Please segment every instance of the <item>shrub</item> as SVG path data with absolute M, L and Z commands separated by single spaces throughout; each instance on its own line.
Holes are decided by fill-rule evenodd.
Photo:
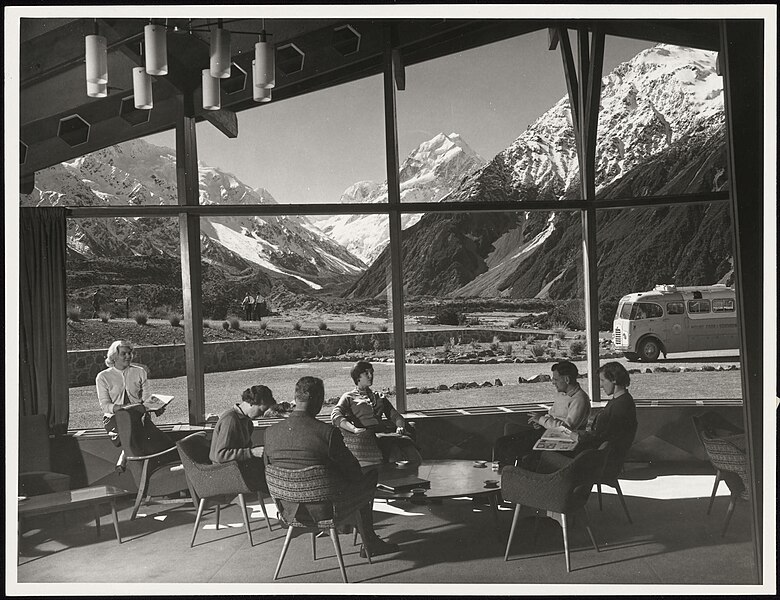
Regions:
M 505 355 L 510 356 L 513 354 L 513 344 L 511 343 L 505 343 L 503 347 L 504 353 Z
M 68 307 L 66 313 L 67 311 L 67 316 L 71 321 L 76 322 L 80 322 L 81 318 L 81 307 L 73 305 Z
M 268 326 L 268 323 L 265 321 L 260 321 L 259 326 L 262 332 L 265 334 Z
M 176 327 L 180 326 L 182 317 L 180 314 L 176 313 L 170 313 L 168 316 L 168 320 L 171 325 L 171 326 Z
M 224 321 L 222 324 L 222 328 L 227 331 L 229 329 L 230 325 L 227 321 Z
M 379 330 L 382 332 L 387 332 L 388 330 L 388 324 L 386 323 L 381 323 L 379 326 Z
M 228 317 L 227 321 L 229 322 L 230 326 L 233 330 L 237 331 L 239 330 L 241 325 L 240 321 L 237 317 L 233 316 L 229 317 Z
M 327 322 L 323 321 L 320 321 L 318 325 L 318 329 L 321 331 L 325 331 L 328 330 L 328 326 Z
M 206 318 L 202 319 L 202 327 L 205 328 L 211 328 L 211 324 Z
M 557 339 L 561 340 L 565 339 L 568 329 L 568 323 L 564 322 L 556 321 L 552 321 L 550 324 L 550 328 L 553 330 L 554 334 Z
M 435 317 L 436 323 L 442 325 L 454 325 L 452 326 L 463 325 L 466 323 L 466 318 L 465 314 L 457 312 L 456 310 L 450 307 L 441 307 L 437 309 Z
M 530 347 L 530 352 L 531 356 L 536 357 L 542 357 L 545 353 L 545 347 L 540 344 L 535 344 Z
M 292 329 L 295 331 L 300 331 L 301 329 L 301 323 L 297 321 L 293 321 L 291 325 Z
M 98 313 L 98 315 L 100 319 L 103 323 L 107 323 L 110 319 L 110 313 L 106 311 L 102 311 Z
M 584 343 L 578 340 L 576 340 L 571 342 L 569 346 L 569 350 L 572 355 L 582 354 L 585 347 Z
M 349 326 L 350 331 L 356 331 L 357 329 L 356 323 L 355 322 L 351 322 L 350 321 Z
M 145 326 L 148 322 L 149 316 L 147 312 L 143 311 L 137 311 L 132 314 L 132 319 L 139 325 Z
M 501 341 L 499 337 L 498 336 L 494 336 L 492 341 L 490 345 L 490 349 L 495 352 L 499 350 Z

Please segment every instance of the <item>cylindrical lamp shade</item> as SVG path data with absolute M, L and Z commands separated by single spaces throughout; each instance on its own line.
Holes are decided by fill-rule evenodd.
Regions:
M 252 60 L 252 67 L 253 83 L 252 87 L 253 91 L 253 97 L 254 101 L 259 102 L 270 102 L 272 98 L 272 89 L 259 87 L 254 84 L 258 77 L 256 64 L 256 60 Z
M 146 72 L 150 75 L 166 75 L 168 72 L 167 49 L 167 31 L 165 26 L 152 24 L 147 24 L 144 29 L 145 50 L 145 62 Z
M 153 108 L 152 84 L 151 77 L 146 71 L 144 67 L 135 67 L 133 70 L 133 80 L 134 102 L 135 108 L 140 109 L 149 109 Z
M 275 54 L 274 47 L 269 43 L 264 41 L 260 41 L 255 44 L 256 77 L 254 83 L 255 87 L 268 88 L 273 88 L 275 85 Z
M 108 85 L 104 83 L 92 83 L 87 80 L 87 94 L 89 97 L 102 98 L 107 97 L 107 89 Z
M 210 69 L 202 69 L 202 76 L 203 108 L 206 110 L 218 110 L 221 108 L 220 95 L 220 79 L 211 76 Z
M 230 32 L 223 29 L 216 29 L 211 32 L 210 49 L 210 72 L 212 77 L 217 78 L 226 78 L 230 77 L 231 71 L 231 53 Z
M 88 83 L 97 84 L 108 84 L 107 54 L 107 44 L 105 36 L 95 35 L 86 35 L 85 42 L 86 78 Z

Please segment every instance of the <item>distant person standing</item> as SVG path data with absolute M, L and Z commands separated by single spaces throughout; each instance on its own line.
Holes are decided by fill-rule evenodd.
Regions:
M 247 321 L 252 320 L 253 316 L 254 301 L 254 297 L 248 292 L 247 292 L 241 304 L 245 312 L 245 317 Z
M 262 294 L 258 291 L 255 298 L 254 313 L 255 319 L 259 319 L 263 317 L 266 313 L 266 301 Z

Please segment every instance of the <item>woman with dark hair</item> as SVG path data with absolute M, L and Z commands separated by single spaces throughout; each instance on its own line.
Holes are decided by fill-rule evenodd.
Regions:
M 419 463 L 422 459 L 407 432 L 405 419 L 393 406 L 385 395 L 372 390 L 374 370 L 370 362 L 360 360 L 350 370 L 350 375 L 356 386 L 353 390 L 344 393 L 331 412 L 331 423 L 347 435 L 359 435 L 369 432 L 375 434 L 395 434 L 395 436 L 377 436 L 377 442 L 385 461 L 403 459 Z
M 611 447 L 610 453 L 623 454 L 628 450 L 633 442 L 637 427 L 636 408 L 633 398 L 627 389 L 630 384 L 630 376 L 622 364 L 613 361 L 605 364 L 599 368 L 600 386 L 605 393 L 611 396 L 606 405 L 596 416 L 589 430 L 577 432 L 572 434 L 579 442 L 576 448 L 576 452 L 591 448 L 598 448 L 601 443 L 608 441 Z
M 261 385 L 256 385 L 246 389 L 242 393 L 242 401 L 259 406 L 261 410 L 260 418 L 269 418 L 286 417 L 291 408 L 290 403 L 286 402 L 278 403 L 273 396 L 272 392 L 267 386 Z

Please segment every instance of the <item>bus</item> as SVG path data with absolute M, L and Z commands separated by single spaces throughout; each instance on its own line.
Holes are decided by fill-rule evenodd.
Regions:
M 620 299 L 613 325 L 613 341 L 616 350 L 622 352 L 629 361 L 656 361 L 662 352 L 665 358 L 668 353 L 739 348 L 735 290 L 723 284 L 705 286 L 678 287 L 674 285 L 658 285 L 650 291 L 628 294 Z

